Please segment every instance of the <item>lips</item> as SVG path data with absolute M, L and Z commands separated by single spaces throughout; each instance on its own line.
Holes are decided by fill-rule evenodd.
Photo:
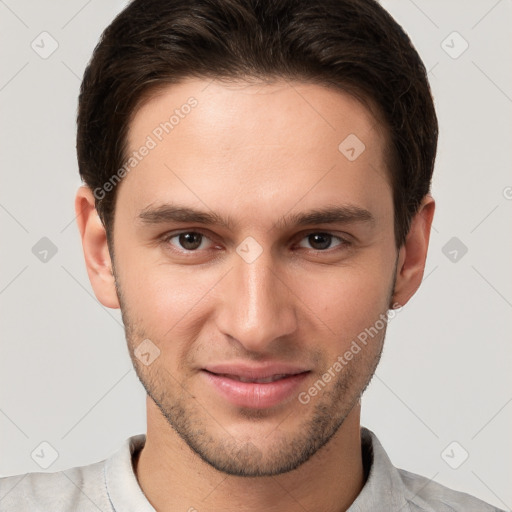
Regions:
M 260 378 L 254 378 L 237 375 L 229 374 L 216 374 L 216 375 L 247 383 L 268 383 L 276 381 L 289 376 L 291 374 L 281 374 L 273 375 L 268 377 Z
M 210 365 L 203 369 L 202 373 L 205 377 L 207 382 L 216 392 L 219 396 L 236 406 L 261 409 L 272 407 L 290 399 L 299 385 L 303 383 L 310 370 L 302 366 L 280 363 L 269 363 L 256 366 L 242 363 L 222 364 Z
M 258 365 L 253 365 L 241 362 L 225 363 L 212 364 L 205 366 L 204 370 L 220 375 L 236 376 L 240 377 L 257 379 L 270 377 L 278 375 L 293 375 L 310 370 L 302 365 L 297 365 L 286 363 L 276 363 L 270 362 Z

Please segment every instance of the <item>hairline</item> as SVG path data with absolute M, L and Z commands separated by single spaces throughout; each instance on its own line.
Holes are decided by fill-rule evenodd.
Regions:
M 377 101 L 367 92 L 357 85 L 348 86 L 346 82 L 334 83 L 321 76 L 287 75 L 280 73 L 259 74 L 227 73 L 215 74 L 211 73 L 186 73 L 162 78 L 152 83 L 148 82 L 136 97 L 130 112 L 126 120 L 124 133 L 121 138 L 122 152 L 122 163 L 128 159 L 128 138 L 136 116 L 146 104 L 164 94 L 170 87 L 180 85 L 190 80 L 211 80 L 228 84 L 243 83 L 250 85 L 271 85 L 281 81 L 293 81 L 298 84 L 308 84 L 321 86 L 334 91 L 343 93 L 355 100 L 363 107 L 379 127 L 383 128 L 383 163 L 390 186 L 393 200 L 393 213 L 395 246 L 398 242 L 396 229 L 395 192 L 394 177 L 396 165 L 396 152 L 392 139 L 392 131 Z M 112 242 L 109 246 L 113 252 L 114 240 L 114 228 L 118 189 L 124 177 L 111 193 L 111 213 L 108 227 L 102 219 L 108 238 L 112 238 Z

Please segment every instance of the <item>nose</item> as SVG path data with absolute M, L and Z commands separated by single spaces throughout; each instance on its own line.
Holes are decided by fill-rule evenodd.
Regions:
M 268 250 L 264 250 L 256 260 L 249 263 L 234 253 L 234 267 L 229 273 L 224 283 L 222 292 L 223 300 L 219 308 L 217 316 L 217 325 L 222 333 L 236 340 L 246 351 L 260 354 L 276 352 L 273 346 L 281 342 L 283 337 L 293 334 L 297 328 L 296 303 L 297 299 L 286 280 L 279 267 L 273 260 L 272 256 Z

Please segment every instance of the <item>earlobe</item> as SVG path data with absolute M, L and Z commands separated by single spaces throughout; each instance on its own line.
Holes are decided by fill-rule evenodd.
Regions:
M 418 289 L 423 278 L 425 265 L 429 243 L 431 229 L 435 208 L 435 201 L 429 194 L 424 198 L 416 214 L 412 220 L 410 229 L 405 242 L 399 252 L 394 293 L 392 302 L 402 306 L 406 304 Z
M 88 275 L 96 297 L 104 306 L 115 309 L 119 308 L 119 303 L 115 286 L 115 282 L 112 270 L 112 263 L 108 247 L 106 232 L 95 207 L 95 200 L 91 188 L 82 185 L 77 192 L 75 200 L 75 209 L 78 227 L 80 233 Z

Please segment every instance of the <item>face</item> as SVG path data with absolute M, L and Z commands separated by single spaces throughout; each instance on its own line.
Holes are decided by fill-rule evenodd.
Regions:
M 275 475 L 296 468 L 318 451 L 338 430 L 370 380 L 380 357 L 385 331 L 382 320 L 392 302 L 397 253 L 394 237 L 392 192 L 383 154 L 387 137 L 367 109 L 350 96 L 317 85 L 301 83 L 248 84 L 187 80 L 152 97 L 133 117 L 128 138 L 130 154 L 145 145 L 150 148 L 119 184 L 114 225 L 115 279 L 132 360 L 140 380 L 170 426 L 204 460 L 222 472 L 244 476 Z M 360 335 L 373 326 L 378 331 L 363 344 Z M 177 109 L 171 128 L 164 124 Z

